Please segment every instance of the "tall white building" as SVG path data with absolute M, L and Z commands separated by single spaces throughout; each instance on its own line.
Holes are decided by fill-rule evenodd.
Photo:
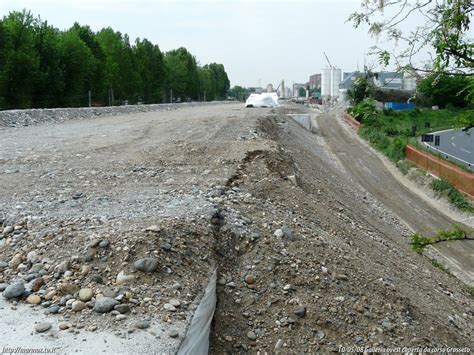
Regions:
M 342 73 L 341 69 L 337 68 L 325 68 L 322 70 L 321 81 L 321 96 L 325 99 L 334 98 L 339 96 L 339 85 L 341 82 L 342 77 Z

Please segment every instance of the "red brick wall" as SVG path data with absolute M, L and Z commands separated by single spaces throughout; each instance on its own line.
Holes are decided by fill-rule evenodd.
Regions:
M 459 190 L 470 196 L 472 198 L 474 198 L 474 174 L 470 173 L 447 161 L 423 151 L 417 149 L 410 145 L 406 145 L 406 154 L 407 160 L 424 169 L 430 172 L 434 175 L 448 181 L 452 184 Z

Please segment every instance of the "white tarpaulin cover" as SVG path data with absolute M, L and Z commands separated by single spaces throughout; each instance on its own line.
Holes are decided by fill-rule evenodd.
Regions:
M 207 355 L 209 352 L 209 341 L 211 326 L 216 306 L 217 297 L 216 290 L 217 270 L 214 270 L 204 294 L 195 312 L 189 328 L 185 337 L 177 353 L 179 355 Z
M 278 99 L 278 97 L 276 93 L 263 93 L 261 94 L 251 94 L 246 101 L 245 106 L 246 107 L 270 107 L 270 108 L 279 106 Z

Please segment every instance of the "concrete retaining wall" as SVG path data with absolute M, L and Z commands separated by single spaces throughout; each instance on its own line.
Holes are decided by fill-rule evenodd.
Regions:
M 407 160 L 424 169 L 430 172 L 434 175 L 448 181 L 459 190 L 474 199 L 474 174 L 466 171 L 453 164 L 446 161 L 438 157 L 432 155 L 426 152 L 421 151 L 410 145 L 406 145 L 406 156 Z
M 312 131 L 312 125 L 311 118 L 311 114 L 288 114 L 288 116 L 289 116 L 298 123 L 306 129 L 310 131 Z
M 209 105 L 213 105 L 227 103 L 236 103 L 232 101 L 216 101 L 214 102 L 198 102 L 184 103 L 162 104 L 139 105 L 117 106 L 98 107 L 68 108 L 40 109 L 14 110 L 0 111 L 0 129 L 11 127 L 18 127 L 27 126 L 45 123 L 55 123 L 75 119 L 87 119 L 102 116 L 108 116 L 130 114 L 145 112 L 149 112 L 171 110 L 182 108 Z

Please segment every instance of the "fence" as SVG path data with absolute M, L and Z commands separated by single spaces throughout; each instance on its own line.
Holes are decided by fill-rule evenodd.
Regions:
M 474 174 L 468 172 L 449 162 L 425 152 L 419 150 L 410 145 L 406 145 L 406 156 L 407 160 L 441 178 L 448 181 L 459 190 L 474 199 Z

